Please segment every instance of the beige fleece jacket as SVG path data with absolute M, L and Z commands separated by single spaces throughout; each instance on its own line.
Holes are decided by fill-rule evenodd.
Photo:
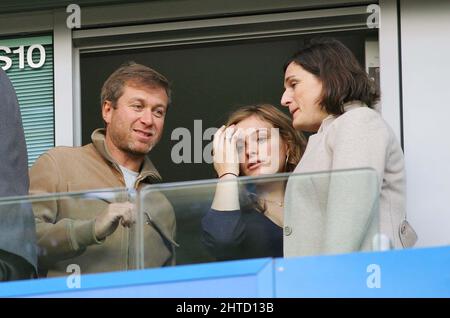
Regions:
M 119 225 L 116 231 L 103 241 L 98 241 L 94 234 L 94 217 L 108 207 L 108 202 L 123 202 L 132 200 L 125 189 L 124 177 L 117 164 L 110 155 L 105 146 L 103 129 L 98 129 L 92 133 L 92 143 L 81 147 L 56 147 L 41 156 L 30 169 L 30 194 L 37 195 L 117 188 L 123 189 L 103 200 L 97 199 L 97 195 L 80 197 L 59 196 L 58 200 L 51 197 L 47 200 L 32 203 L 35 216 L 39 250 L 39 271 L 48 276 L 67 275 L 67 266 L 71 264 L 79 264 L 82 274 L 133 269 L 136 263 L 136 255 L 139 245 L 135 235 L 136 227 L 126 228 Z M 154 192 L 147 199 L 143 208 L 151 221 L 144 226 L 144 259 L 145 267 L 158 267 L 174 263 L 175 216 L 171 204 L 162 194 Z M 144 164 L 136 181 L 135 188 L 139 189 L 148 184 L 159 182 L 162 179 L 149 159 L 145 158 Z

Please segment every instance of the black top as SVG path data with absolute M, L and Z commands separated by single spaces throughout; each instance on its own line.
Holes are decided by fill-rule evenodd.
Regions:
M 202 219 L 203 237 L 203 241 L 213 255 L 219 260 L 226 260 L 252 258 L 273 257 L 283 257 L 283 235 L 282 228 L 274 223 L 262 213 L 255 209 L 227 211 L 219 211 L 210 209 Z
M 27 151 L 19 107 L 15 91 L 9 79 L 4 71 L 0 68 L 0 156 L 0 197 L 19 196 L 23 196 L 28 195 L 29 185 L 28 172 Z M 32 212 L 31 205 L 25 202 L 22 204 L 18 203 L 14 204 L 0 204 L 0 250 L 2 250 L 22 257 L 35 267 L 37 263 L 37 255 L 34 217 Z

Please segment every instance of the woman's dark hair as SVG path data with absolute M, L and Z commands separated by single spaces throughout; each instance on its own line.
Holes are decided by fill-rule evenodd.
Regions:
M 318 38 L 312 40 L 289 59 L 284 66 L 284 72 L 292 62 L 300 66 L 307 71 L 315 76 L 322 82 L 323 88 L 319 103 L 329 114 L 340 115 L 344 112 L 343 105 L 348 102 L 357 100 L 361 101 L 371 108 L 374 108 L 374 105 L 379 98 L 379 93 L 375 87 L 375 83 L 370 79 L 353 54 L 345 45 L 334 39 Z

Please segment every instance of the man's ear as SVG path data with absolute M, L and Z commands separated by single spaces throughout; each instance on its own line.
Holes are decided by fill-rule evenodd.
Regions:
M 108 124 L 110 123 L 111 119 L 112 112 L 113 108 L 112 103 L 109 101 L 107 100 L 103 103 L 102 108 L 102 116 L 105 123 Z

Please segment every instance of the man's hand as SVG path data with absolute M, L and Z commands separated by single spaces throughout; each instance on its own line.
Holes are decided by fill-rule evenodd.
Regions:
M 113 233 L 118 228 L 119 222 L 125 227 L 129 227 L 133 225 L 136 220 L 134 206 L 131 202 L 125 202 L 123 203 L 111 203 L 105 211 L 98 215 L 95 219 L 95 235 L 98 240 L 102 240 Z

